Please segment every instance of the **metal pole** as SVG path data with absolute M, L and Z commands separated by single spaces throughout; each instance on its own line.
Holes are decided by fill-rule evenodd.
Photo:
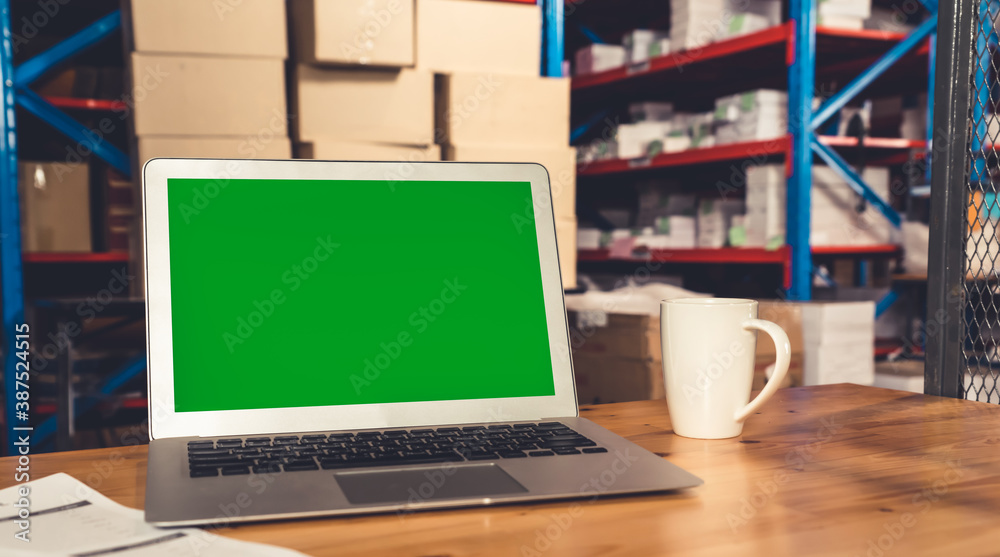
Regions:
M 542 75 L 550 77 L 562 77 L 562 65 L 564 54 L 564 0 L 543 0 L 543 41 L 542 64 Z
M 11 428 L 28 425 L 27 420 L 18 420 L 15 406 L 16 380 L 15 369 L 19 360 L 15 348 L 15 337 L 17 326 L 24 323 L 24 310 L 21 233 L 18 190 L 15 113 L 15 96 L 13 70 L 13 47 L 10 18 L 10 0 L 0 0 L 0 31 L 2 38 L 0 49 L 0 71 L 2 79 L 3 114 L 0 125 L 0 295 L 2 299 L 4 362 L 4 392 L 6 431 L 6 454 L 14 455 L 17 447 L 13 444 L 17 438 Z
M 933 125 L 933 143 L 936 163 L 932 169 L 926 343 L 925 394 L 954 397 L 961 396 L 964 371 L 962 360 L 962 326 L 965 308 L 964 283 L 966 201 L 969 164 L 967 153 L 970 82 L 972 71 L 974 0 L 950 0 L 940 4 L 936 61 L 935 105 Z
M 813 0 L 791 0 L 790 12 L 794 25 L 792 39 L 794 43 L 794 58 L 788 68 L 788 89 L 789 131 L 791 135 L 791 173 L 787 181 L 787 206 L 786 239 L 791 251 L 791 283 L 787 297 L 792 300 L 809 300 L 811 296 L 811 280 L 812 260 L 809 241 L 810 233 L 812 138 L 812 101 L 814 92 L 816 52 L 815 41 L 815 6 Z

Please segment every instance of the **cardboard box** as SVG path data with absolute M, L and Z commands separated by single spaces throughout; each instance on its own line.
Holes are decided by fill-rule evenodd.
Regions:
M 135 103 L 134 118 L 136 135 L 184 135 L 239 136 L 272 133 L 284 135 L 287 123 L 283 60 L 278 59 L 159 55 L 132 53 L 132 86 Z
M 577 222 L 575 218 L 564 218 L 556 220 L 557 247 L 558 248 L 561 272 L 564 289 L 576 288 L 577 284 L 576 268 L 577 264 L 577 249 L 576 244 L 577 226 Z
M 292 23 L 293 54 L 296 61 L 312 63 L 353 64 L 396 67 L 413 66 L 415 61 L 414 46 L 414 0 L 289 0 L 289 6 Z
M 591 355 L 579 356 L 575 354 L 573 358 L 577 397 L 580 404 L 590 404 L 646 400 L 665 399 L 665 394 L 662 367 L 660 361 L 627 359 Z
M 219 158 L 242 159 L 291 159 L 291 143 L 285 135 L 276 135 L 263 138 L 257 137 L 242 138 L 201 136 L 197 137 L 163 136 L 141 136 L 137 138 L 137 149 L 140 167 L 151 158 Z
M 436 106 L 437 142 L 455 145 L 474 144 L 519 147 L 548 147 L 567 146 L 569 139 L 569 79 L 510 75 L 462 73 L 437 77 L 436 86 Z
M 779 384 L 779 388 L 796 387 L 804 385 L 804 354 L 793 352 L 790 359 L 789 368 L 784 380 Z M 764 387 L 769 380 L 768 374 L 770 366 L 774 364 L 774 356 L 763 356 L 758 353 L 754 362 L 754 375 L 751 390 L 758 391 Z
M 295 148 L 296 158 L 325 160 L 370 161 L 400 161 L 413 162 L 436 161 L 441 160 L 441 151 L 438 145 L 410 145 L 375 143 L 345 142 L 320 140 L 310 143 L 297 144 Z
M 18 165 L 19 185 L 18 192 L 21 199 L 22 246 L 25 252 L 88 252 L 92 250 L 91 232 L 89 168 L 87 164 L 69 163 L 43 163 L 23 162 Z
M 293 138 L 303 143 L 319 140 L 427 145 L 433 143 L 434 131 L 434 83 L 432 74 L 423 70 L 404 69 L 397 71 L 316 68 L 297 64 L 292 84 L 294 113 Z
M 597 73 L 620 67 L 626 65 L 627 51 L 625 46 L 605 44 L 591 44 L 576 51 L 574 58 L 574 75 L 579 76 Z
M 495 2 L 474 2 L 463 0 L 416 0 L 416 68 L 438 73 L 475 72 L 530 76 L 539 76 L 541 45 L 541 8 L 536 5 Z
M 536 148 L 527 149 L 472 145 L 444 145 L 442 159 L 452 161 L 485 162 L 536 162 L 542 164 L 548 171 L 553 199 L 553 211 L 557 219 L 575 217 L 576 187 L 576 150 L 572 147 Z
M 626 33 L 622 39 L 622 45 L 626 52 L 625 61 L 630 64 L 640 63 L 648 60 L 651 56 L 651 52 L 656 44 L 657 55 L 662 54 L 661 41 L 666 40 L 669 46 L 669 32 L 645 29 L 636 29 Z
M 280 0 L 254 0 L 250 3 L 196 0 L 131 0 L 131 16 L 135 51 L 147 53 L 198 54 L 278 58 L 287 58 L 287 33 L 284 1 Z
M 778 301 L 762 301 L 758 301 L 758 318 L 774 322 L 782 328 L 788 335 L 792 354 L 802 354 L 805 346 L 803 335 L 802 314 L 802 303 Z M 773 358 L 775 354 L 775 347 L 769 336 L 763 333 L 758 333 L 758 338 L 756 354 L 758 358 L 767 357 Z

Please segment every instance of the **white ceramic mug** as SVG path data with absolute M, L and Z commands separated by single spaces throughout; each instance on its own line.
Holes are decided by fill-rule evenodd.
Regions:
M 702 298 L 688 298 L 661 301 L 661 339 L 663 351 L 663 368 L 669 413 L 674 432 L 685 437 L 705 439 L 719 439 L 741 435 L 744 421 L 761 407 L 777 390 L 787 373 L 790 360 L 790 343 L 786 334 L 776 323 L 758 319 L 758 302 L 749 299 Z M 773 339 L 776 349 L 775 371 L 764 388 L 753 401 L 749 401 L 753 379 L 756 342 L 756 330 L 764 331 Z

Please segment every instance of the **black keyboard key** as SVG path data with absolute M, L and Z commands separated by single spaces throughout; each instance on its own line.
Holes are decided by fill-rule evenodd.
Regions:
M 242 446 L 243 442 L 239 439 L 226 438 L 228 439 L 221 439 L 216 442 L 216 447 L 227 447 Z
M 195 468 L 190 468 L 190 477 L 194 478 L 201 477 L 207 477 L 218 476 L 219 472 L 218 468 L 212 467 L 199 467 Z
M 555 454 L 559 455 L 582 454 L 577 449 L 573 448 L 553 448 L 552 450 Z
M 288 472 L 291 471 L 297 471 L 318 470 L 318 466 L 315 462 L 311 460 L 307 462 L 291 462 L 284 465 L 284 471 Z
M 538 424 L 537 423 L 538 428 L 544 428 L 557 426 L 560 427 L 565 427 L 562 423 L 558 422 L 543 422 Z
M 248 439 L 245 443 L 245 447 L 270 447 L 271 443 L 269 439 L 255 440 Z
M 299 437 L 294 435 L 289 435 L 291 436 L 278 436 L 274 437 L 274 440 L 277 441 L 281 440 L 282 441 L 295 440 L 295 441 L 299 440 Z
M 528 423 L 526 424 L 522 423 L 520 424 L 515 424 L 514 423 L 513 428 L 517 430 L 532 429 L 536 426 L 533 424 Z
M 221 472 L 223 476 L 232 475 L 236 475 L 249 474 L 249 466 L 225 466 L 221 468 Z
M 520 451 L 527 450 L 534 450 L 538 448 L 537 444 L 531 443 L 521 443 L 515 445 L 515 449 Z
M 554 452 L 546 450 L 540 450 L 538 451 L 533 451 L 528 453 L 529 456 L 534 457 L 554 456 L 555 454 Z
M 502 458 L 525 458 L 528 456 L 524 452 L 520 451 L 504 451 L 496 453 Z
M 410 430 L 410 435 L 417 434 L 430 434 L 434 433 L 435 429 L 424 428 L 426 429 L 416 429 Z
M 507 424 L 502 424 L 498 425 L 492 425 L 487 427 L 488 430 L 508 430 L 512 429 L 512 426 Z
M 238 463 L 241 458 L 237 455 L 222 454 L 224 455 L 201 455 L 189 457 L 189 461 L 193 466 L 197 464 L 212 465 L 221 465 L 227 463 Z
M 188 449 L 188 456 L 214 455 L 219 455 L 230 454 L 230 448 L 203 448 L 205 449 L 200 448 L 196 449 Z
M 328 438 L 332 440 L 345 440 L 352 439 L 354 436 L 350 433 L 335 433 L 329 435 Z
M 209 440 L 210 441 L 191 441 L 187 443 L 188 449 L 197 448 L 214 448 L 214 442 Z
M 606 448 L 600 447 L 590 447 L 582 449 L 583 453 L 588 454 L 600 453 L 604 453 L 608 452 Z
M 281 472 L 281 467 L 279 463 L 275 462 L 272 462 L 264 464 L 258 464 L 251 467 L 251 471 L 256 474 L 273 474 Z
M 460 428 L 456 427 L 442 427 L 444 428 L 439 428 L 435 431 L 439 434 L 456 433 L 460 431 Z
M 544 440 L 549 441 L 578 440 L 587 440 L 587 438 L 575 433 L 573 434 L 565 434 L 553 435 L 549 436 Z
M 291 446 L 298 445 L 299 442 L 297 438 L 289 439 L 285 439 L 275 438 L 272 444 L 276 447 L 279 446 Z

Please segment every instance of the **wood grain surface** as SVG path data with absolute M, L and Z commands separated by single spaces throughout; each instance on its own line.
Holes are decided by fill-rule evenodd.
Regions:
M 759 556 L 789 555 L 836 556 L 942 555 L 953 557 L 1000 555 L 1000 406 L 851 385 L 781 389 L 758 415 L 750 417 L 740 438 L 710 441 L 681 438 L 671 432 L 665 402 L 651 401 L 584 407 L 581 414 L 705 479 L 705 485 L 680 493 L 607 499 L 348 518 L 287 521 L 217 529 L 224 536 L 294 548 L 310 555 L 417 556 L 533 555 L 610 556 L 614 555 Z M 137 445 L 121 448 L 38 455 L 30 460 L 33 479 L 63 470 L 124 505 L 142 508 L 147 447 Z M 15 459 L 0 459 L 0 488 L 14 484 Z

